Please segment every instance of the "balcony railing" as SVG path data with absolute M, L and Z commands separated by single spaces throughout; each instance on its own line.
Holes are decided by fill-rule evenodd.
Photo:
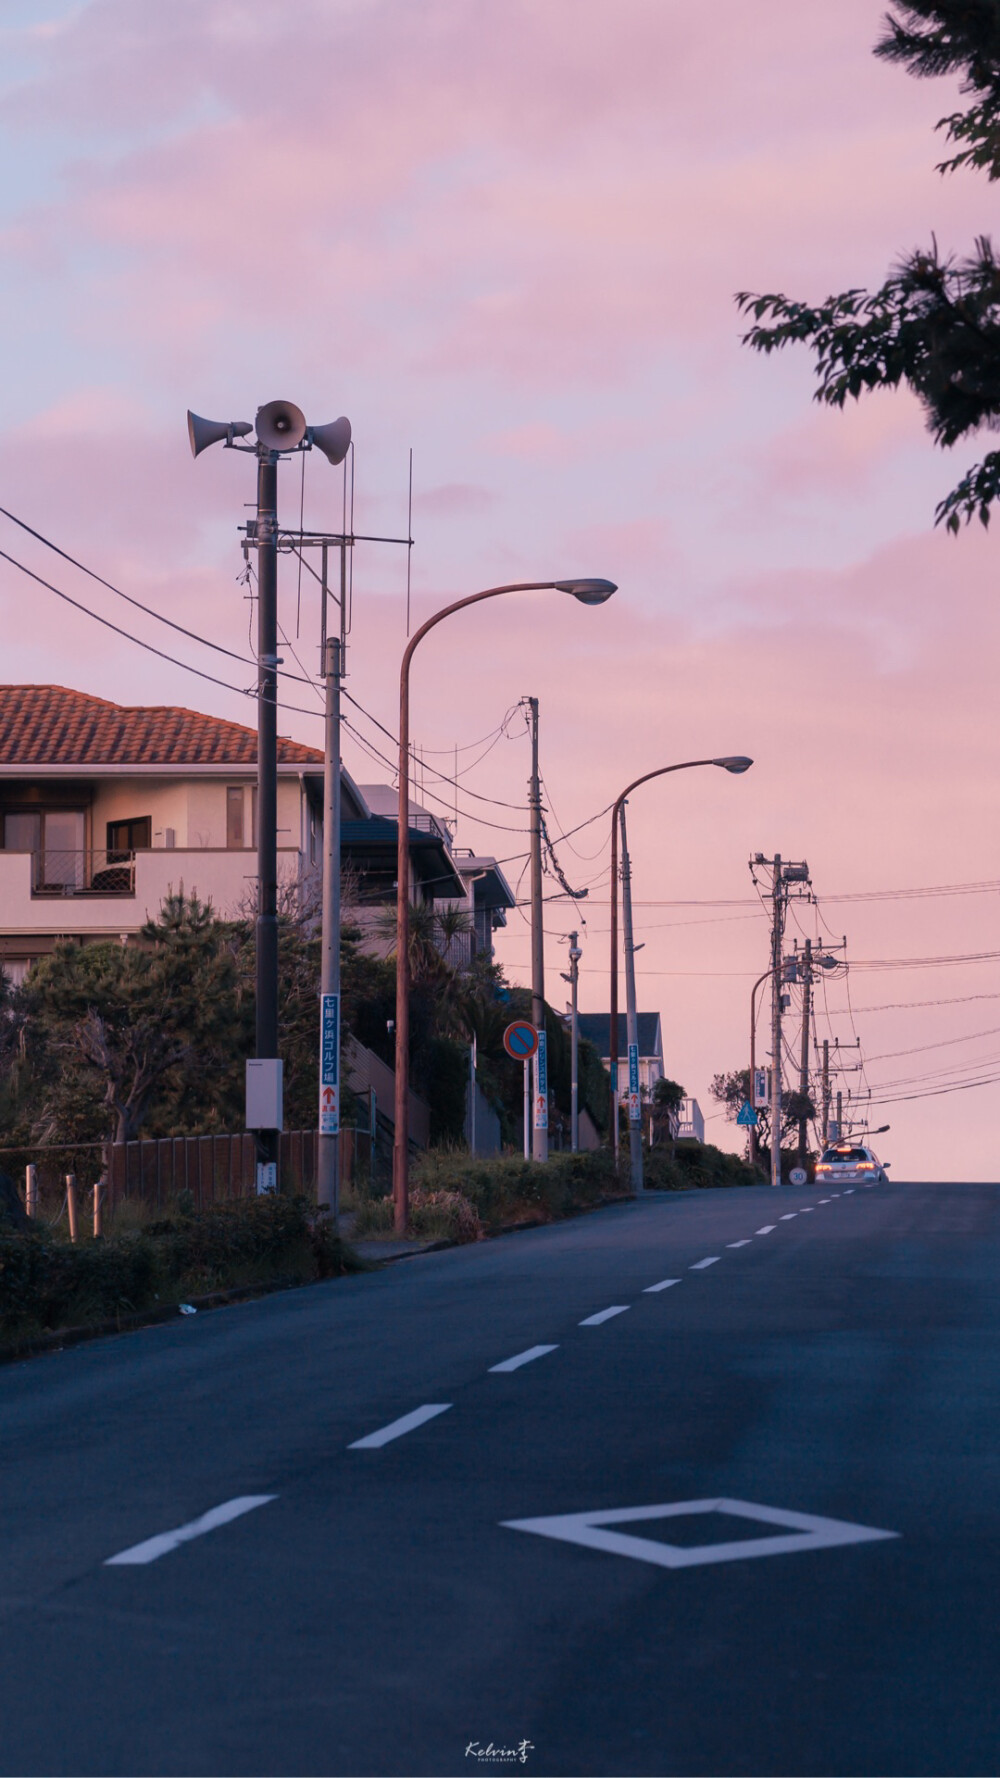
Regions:
M 31 889 L 33 897 L 102 896 L 133 896 L 135 892 L 135 851 L 109 848 L 81 850 L 55 849 L 46 848 L 32 853 Z

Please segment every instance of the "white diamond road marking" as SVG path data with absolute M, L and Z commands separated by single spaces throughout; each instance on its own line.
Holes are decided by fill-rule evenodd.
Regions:
M 779 1220 L 789 1220 L 794 1218 L 798 1213 L 786 1213 L 781 1216 Z
M 717 1262 L 720 1256 L 711 1256 L 694 1263 L 689 1269 L 696 1270 L 705 1268 Z
M 727 1247 L 731 1249 L 737 1249 L 749 1244 L 750 1244 L 750 1238 L 745 1239 L 729 1243 L 727 1243 Z
M 104 1565 L 145 1565 L 191 1541 L 275 1499 L 275 1495 L 237 1497 L 210 1510 L 197 1519 L 170 1531 L 154 1536 L 107 1559 Z
M 756 1231 L 756 1235 L 764 1235 L 768 1233 L 773 1232 L 777 1225 L 766 1225 Z
M 900 1534 L 814 1515 L 786 1511 L 726 1497 L 501 1522 L 507 1527 L 673 1569 L 895 1538 Z M 703 1513 L 721 1513 L 786 1529 L 783 1535 L 688 1547 L 673 1545 L 604 1528 L 614 1525 L 631 1524 Z
M 376 1449 L 416 1428 L 449 1409 L 452 1404 L 426 1404 L 401 1417 L 382 1428 L 350 1444 L 347 1449 Z
M 522 1366 L 540 1357 L 558 1349 L 557 1345 L 537 1345 L 489 1368 L 490 1374 L 497 1373 L 513 1372 Z
M 677 1284 L 682 1280 L 674 1278 L 667 1278 L 651 1286 L 645 1288 L 644 1293 L 657 1293 Z
M 615 1305 L 599 1312 L 581 1321 L 578 1325 L 583 1326 L 596 1326 L 619 1314 L 627 1311 L 630 1305 Z

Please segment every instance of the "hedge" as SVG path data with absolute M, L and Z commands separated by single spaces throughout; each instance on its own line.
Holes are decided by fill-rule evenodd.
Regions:
M 34 1227 L 23 1233 L 0 1230 L 0 1343 L 15 1347 L 44 1331 L 115 1319 L 212 1291 L 280 1279 L 301 1282 L 361 1269 L 362 1264 L 333 1234 L 328 1219 L 301 1199 L 275 1196 L 214 1206 L 202 1212 L 160 1220 L 136 1231 L 72 1245 Z

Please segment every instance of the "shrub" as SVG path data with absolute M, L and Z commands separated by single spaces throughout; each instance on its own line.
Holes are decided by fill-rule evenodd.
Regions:
M 410 1228 L 416 1236 L 426 1239 L 449 1239 L 459 1243 L 471 1242 L 483 1238 L 483 1227 L 477 1209 L 462 1192 L 445 1190 L 424 1190 L 418 1187 L 410 1194 Z
M 552 1220 L 603 1201 L 608 1197 L 622 1195 L 611 1154 L 606 1150 L 578 1153 L 555 1152 L 544 1166 L 518 1156 L 478 1157 L 460 1149 L 424 1154 L 415 1167 L 417 1187 L 430 1194 L 459 1194 L 473 1206 L 482 1225 L 494 1227 L 531 1216 Z
M 362 1263 L 337 1239 L 324 1212 L 319 1214 L 303 1200 L 274 1196 L 217 1205 L 200 1213 L 154 1221 L 139 1229 L 73 1245 L 44 1231 L 0 1235 L 0 1340 L 15 1345 L 44 1330 L 114 1319 L 205 1292 L 280 1279 L 304 1281 L 361 1269 Z

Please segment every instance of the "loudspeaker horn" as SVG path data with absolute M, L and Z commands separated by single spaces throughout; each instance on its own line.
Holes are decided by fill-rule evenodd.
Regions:
M 295 449 L 302 443 L 307 430 L 305 416 L 295 404 L 287 401 L 275 400 L 261 407 L 257 412 L 255 424 L 258 441 L 268 450 L 285 451 Z
M 231 442 L 234 436 L 247 436 L 253 429 L 249 422 L 214 422 L 204 418 L 188 410 L 187 417 L 189 437 L 192 453 L 194 457 L 210 445 L 222 441 Z
M 322 452 L 333 466 L 339 465 L 345 458 L 351 441 L 351 423 L 346 417 L 342 416 L 335 421 L 322 426 L 310 427 L 307 435 L 310 443 Z

